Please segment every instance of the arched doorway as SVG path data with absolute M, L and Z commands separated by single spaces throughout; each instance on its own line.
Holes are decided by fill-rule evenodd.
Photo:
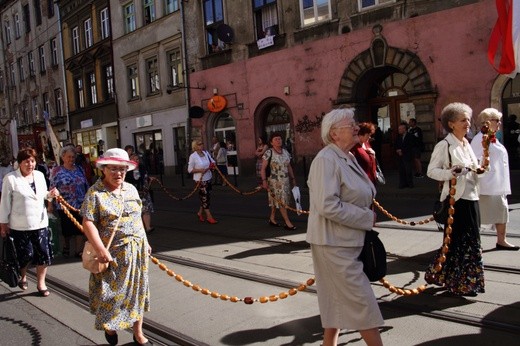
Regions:
M 341 80 L 338 94 L 337 103 L 349 105 L 355 107 L 359 121 L 369 121 L 377 124 L 380 131 L 374 149 L 378 152 L 379 160 L 385 169 L 395 168 L 397 161 L 394 146 L 398 125 L 412 118 L 417 119 L 417 124 L 423 131 L 426 154 L 421 159 L 427 161 L 435 143 L 440 135 L 436 133 L 434 108 L 437 92 L 433 87 L 426 67 L 414 53 L 400 48 L 388 47 L 386 41 L 382 35 L 382 26 L 376 25 L 373 30 L 375 36 L 370 47 L 352 60 L 345 71 Z
M 239 171 L 238 166 L 237 153 L 236 132 L 236 128 L 235 123 L 233 118 L 230 114 L 226 112 L 222 112 L 215 118 L 214 133 L 213 135 L 218 138 L 219 142 L 224 143 L 227 149 L 228 167 L 228 174 L 238 174 Z M 208 143 L 211 143 L 211 137 L 208 141 Z
M 292 115 L 289 108 L 285 102 L 277 98 L 269 98 L 260 103 L 255 112 L 255 117 L 257 125 L 257 137 L 264 136 L 268 139 L 271 134 L 275 132 L 279 132 L 283 134 L 284 146 L 294 158 L 295 153 L 294 142 L 294 135 L 292 125 L 291 126 Z

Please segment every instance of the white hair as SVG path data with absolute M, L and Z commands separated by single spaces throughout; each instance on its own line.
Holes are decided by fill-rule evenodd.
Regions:
M 333 109 L 323 117 L 321 124 L 321 135 L 323 142 L 327 145 L 333 142 L 330 136 L 330 131 L 333 126 L 341 121 L 346 119 L 350 121 L 354 121 L 355 109 L 353 108 L 343 108 L 339 109 Z

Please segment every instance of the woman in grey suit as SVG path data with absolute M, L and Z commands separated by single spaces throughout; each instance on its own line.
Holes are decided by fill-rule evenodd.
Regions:
M 358 132 L 360 128 L 354 119 L 354 109 L 335 109 L 323 117 L 321 128 L 321 137 L 326 146 L 318 153 L 311 165 L 308 182 L 310 198 L 310 210 L 306 239 L 311 246 L 318 296 L 319 307 L 324 334 L 323 346 L 337 345 L 340 329 L 357 329 L 366 343 L 371 346 L 382 345 L 382 340 L 378 329 L 384 322 L 369 281 L 363 271 L 363 265 L 359 258 L 364 242 L 365 232 L 373 227 L 376 217 L 371 204 L 377 190 L 349 150 L 359 142 Z

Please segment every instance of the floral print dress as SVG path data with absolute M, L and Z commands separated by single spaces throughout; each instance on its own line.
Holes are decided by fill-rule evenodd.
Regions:
M 117 268 L 111 265 L 107 271 L 99 274 L 90 274 L 89 291 L 90 310 L 95 316 L 95 330 L 124 330 L 132 327 L 135 322 L 142 319 L 145 311 L 149 311 L 150 299 L 148 273 L 149 267 L 148 250 L 149 246 L 141 218 L 141 209 L 142 203 L 134 186 L 128 183 L 123 183 L 121 195 L 108 191 L 100 178 L 88 191 L 81 209 L 81 215 L 94 223 L 98 229 L 103 243 L 107 243 L 114 228 L 121 212 L 121 219 L 109 251 L 117 264 Z
M 262 158 L 268 162 L 271 156 L 270 165 L 271 173 L 267 180 L 269 187 L 271 193 L 275 195 L 275 199 L 268 193 L 269 203 L 269 207 L 275 206 L 276 208 L 283 207 L 290 204 L 291 197 L 291 188 L 288 168 L 291 158 L 290 154 L 284 149 L 282 149 L 282 153 L 278 154 L 273 148 L 266 150 Z M 283 205 L 277 202 L 280 201 Z

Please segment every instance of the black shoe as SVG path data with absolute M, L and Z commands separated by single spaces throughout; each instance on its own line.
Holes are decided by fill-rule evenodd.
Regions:
M 424 178 L 424 175 L 420 173 L 418 173 L 414 175 L 416 178 Z
M 107 341 L 111 346 L 116 345 L 117 345 L 118 341 L 118 337 L 117 333 L 116 333 L 112 335 L 108 334 L 105 330 L 105 338 Z
M 496 246 L 496 250 L 501 250 L 516 251 L 520 250 L 520 247 L 518 246 L 504 246 L 497 243 Z
M 272 222 L 269 218 L 268 223 L 269 225 L 275 227 L 280 227 L 280 225 L 278 223 L 274 222 Z
M 293 225 L 294 226 L 290 227 L 286 225 L 284 227 L 285 230 L 296 230 L 297 228 L 297 227 Z
M 153 344 L 149 339 L 146 343 L 142 344 L 138 342 L 134 334 L 133 336 L 133 340 L 135 345 L 153 345 Z
M 155 228 L 153 227 L 147 230 L 146 231 L 147 234 L 149 234 L 153 232 L 154 230 L 155 232 Z

